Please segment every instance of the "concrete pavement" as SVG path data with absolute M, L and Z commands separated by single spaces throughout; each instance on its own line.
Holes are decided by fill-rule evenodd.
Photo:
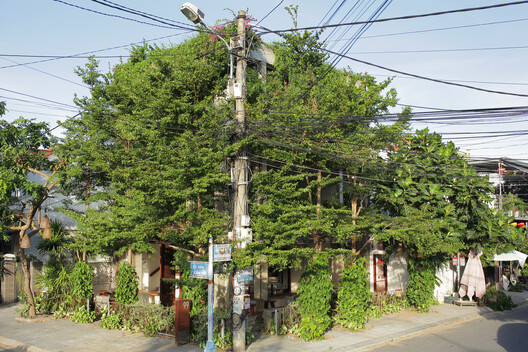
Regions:
M 139 333 L 132 333 L 124 331 L 109 331 L 101 328 L 96 324 L 77 324 L 65 319 L 48 319 L 31 322 L 16 319 L 15 305 L 0 307 L 0 351 L 21 351 L 36 352 L 59 351 L 151 351 L 160 352 L 171 351 L 186 352 L 203 351 L 198 346 L 191 344 L 176 346 L 173 338 L 155 337 L 146 337 Z M 336 328 L 326 333 L 323 341 L 306 342 L 290 337 L 260 336 L 248 348 L 248 352 L 281 351 L 295 352 L 344 351 L 355 351 L 401 338 L 433 328 L 483 315 L 492 311 L 488 308 L 442 304 L 432 307 L 430 312 L 421 314 L 408 310 L 369 321 L 365 330 L 356 332 Z M 509 293 L 516 304 L 528 304 L 528 291 L 520 293 Z

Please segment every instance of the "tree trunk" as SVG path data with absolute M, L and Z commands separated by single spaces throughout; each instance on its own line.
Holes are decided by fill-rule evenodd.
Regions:
M 317 179 L 318 183 L 316 194 L 317 208 L 316 212 L 316 216 L 317 220 L 320 220 L 321 209 L 322 203 L 322 188 L 320 184 L 321 184 L 322 178 L 322 171 L 318 171 Z M 322 236 L 320 235 L 318 230 L 314 230 L 313 234 L 314 236 L 314 246 L 316 251 L 322 251 Z
M 31 282 L 31 276 L 30 272 L 27 257 L 26 259 L 24 248 L 19 248 L 19 256 L 21 260 L 24 277 L 23 288 L 27 301 L 29 307 L 28 312 L 29 317 L 32 318 L 36 317 L 36 311 L 34 299 L 30 284 Z

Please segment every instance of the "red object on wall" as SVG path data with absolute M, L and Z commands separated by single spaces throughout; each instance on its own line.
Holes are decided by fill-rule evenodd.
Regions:
M 383 292 L 387 291 L 387 282 L 386 267 L 384 262 L 382 258 L 383 258 L 382 254 L 373 254 L 374 266 L 374 292 Z
M 191 325 L 190 316 L 190 312 L 191 300 L 174 300 L 175 314 L 175 341 L 176 345 L 184 343 L 188 343 L 190 340 L 190 333 Z

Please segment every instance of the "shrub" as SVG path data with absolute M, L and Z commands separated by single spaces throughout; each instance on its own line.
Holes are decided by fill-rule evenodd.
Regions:
M 128 330 L 137 331 L 141 331 L 147 336 L 152 336 L 161 332 L 172 332 L 174 327 L 175 313 L 173 308 L 167 308 L 160 305 L 150 304 L 141 302 L 137 302 L 134 304 L 115 304 L 114 309 L 116 314 L 120 319 L 124 328 Z
M 503 292 L 498 290 L 493 286 L 487 288 L 486 293 L 481 299 L 489 307 L 496 311 L 510 310 L 514 308 L 518 306 L 512 301 L 511 297 L 507 295 Z
M 71 317 L 72 322 L 81 323 L 93 323 L 95 320 L 95 311 L 88 312 L 85 307 L 80 307 L 73 313 L 72 318 Z
M 436 269 L 433 263 L 425 259 L 421 259 L 417 258 L 413 259 L 409 258 L 409 279 L 407 292 L 406 294 L 409 305 L 415 308 L 419 312 L 428 312 L 430 306 L 436 303 L 434 293 L 434 289 L 437 279 L 435 275 Z
M 116 277 L 116 281 L 115 300 L 118 303 L 128 304 L 132 304 L 138 301 L 138 277 L 134 267 L 127 262 L 123 262 L 119 267 L 119 271 Z
M 394 294 L 390 294 L 383 292 L 379 292 L 375 293 L 372 293 L 372 301 L 367 311 L 367 316 L 370 318 L 380 318 L 382 315 L 396 313 L 400 312 L 408 306 L 405 294 L 401 293 Z
M 342 326 L 353 330 L 365 328 L 367 309 L 371 300 L 371 294 L 368 285 L 368 274 L 365 265 L 365 258 L 360 258 L 354 262 L 346 264 L 343 272 L 343 276 L 338 291 L 337 314 L 334 320 Z
M 121 319 L 118 315 L 114 314 L 112 314 L 108 315 L 105 311 L 102 316 L 101 319 L 100 326 L 105 329 L 109 330 L 116 329 L 121 329 L 122 327 L 122 323 Z
M 72 284 L 71 294 L 72 296 L 82 298 L 91 298 L 93 294 L 93 286 L 92 281 L 94 277 L 91 266 L 84 262 L 79 261 L 74 264 L 71 274 L 71 286 Z
M 299 336 L 304 340 L 321 339 L 324 332 L 331 325 L 331 319 L 329 315 L 331 307 L 330 303 L 331 299 L 333 286 L 327 260 L 323 258 L 319 258 L 302 274 L 297 292 L 299 296 L 297 299 L 301 314 L 301 323 L 299 332 Z

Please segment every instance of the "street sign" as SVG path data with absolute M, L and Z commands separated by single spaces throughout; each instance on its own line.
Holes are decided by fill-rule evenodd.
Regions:
M 190 277 L 193 278 L 209 279 L 209 263 L 207 262 L 193 261 L 190 262 L 191 266 L 191 270 Z
M 253 268 L 251 267 L 249 267 L 249 268 L 237 270 L 236 274 L 236 278 L 238 283 L 250 282 L 254 280 L 253 272 Z
M 216 244 L 214 245 L 213 254 L 213 261 L 215 262 L 226 261 L 230 261 L 231 259 L 231 245 L 229 244 Z
M 459 264 L 459 262 L 457 256 L 453 256 L 452 259 L 453 266 L 458 266 Z M 460 257 L 460 266 L 464 266 L 466 265 L 465 261 L 465 257 L 461 256 L 463 257 Z

